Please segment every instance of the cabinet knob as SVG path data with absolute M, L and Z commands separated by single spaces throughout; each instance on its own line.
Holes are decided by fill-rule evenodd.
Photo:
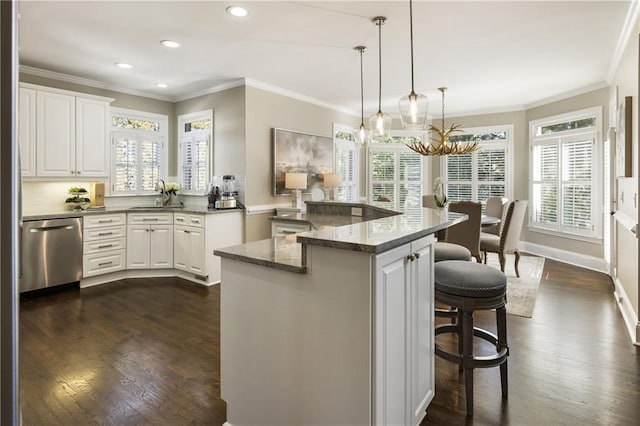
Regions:
M 413 261 L 417 258 L 412 254 L 410 255 L 408 255 L 407 258 L 408 261 Z
M 76 174 L 79 175 L 82 173 L 79 171 L 77 171 Z
M 72 175 L 76 173 L 74 171 L 70 171 L 70 175 L 71 173 Z
M 417 253 L 414 253 L 415 258 L 418 259 L 420 257 L 420 253 L 416 252 Z

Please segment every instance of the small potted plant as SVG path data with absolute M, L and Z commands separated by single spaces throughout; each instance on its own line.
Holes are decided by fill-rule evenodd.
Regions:
M 74 187 L 69 188 L 68 192 L 71 196 L 66 199 L 64 203 L 71 206 L 73 210 L 83 210 L 87 208 L 90 204 L 91 200 L 86 196 L 88 192 L 85 188 L 73 186 Z

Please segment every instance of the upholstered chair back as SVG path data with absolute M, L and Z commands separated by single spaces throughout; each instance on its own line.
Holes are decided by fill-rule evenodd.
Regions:
M 509 203 L 503 222 L 504 223 L 502 232 L 500 236 L 500 248 L 503 253 L 512 253 L 518 250 L 518 246 L 526 212 L 527 202 L 526 200 L 517 200 Z
M 466 247 L 477 260 L 479 262 L 481 261 L 480 254 L 480 241 L 481 223 L 482 207 L 480 203 L 467 201 L 454 202 L 449 204 L 449 211 L 468 215 L 469 219 L 467 221 L 454 225 L 446 230 L 445 239 L 446 242 L 460 245 Z
M 505 197 L 489 197 L 486 201 L 485 215 L 499 218 L 503 221 L 498 224 L 484 227 L 483 232 L 492 234 L 499 235 L 502 230 L 503 225 L 504 221 L 504 216 L 506 213 L 506 207 L 509 200 Z

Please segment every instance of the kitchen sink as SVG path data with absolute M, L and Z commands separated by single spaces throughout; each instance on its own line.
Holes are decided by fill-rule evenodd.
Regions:
M 129 210 L 175 210 L 184 209 L 184 206 L 138 206 L 134 207 L 130 207 Z

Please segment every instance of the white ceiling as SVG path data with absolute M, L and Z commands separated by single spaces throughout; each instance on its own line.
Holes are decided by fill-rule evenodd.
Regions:
M 277 1 L 223 1 L 134 1 L 19 2 L 19 53 L 21 65 L 76 76 L 104 83 L 108 86 L 175 102 L 243 77 L 274 86 L 360 114 L 359 54 L 352 48 L 360 44 L 368 47 L 364 58 L 365 116 L 377 111 L 378 85 L 378 27 L 370 19 L 381 14 L 389 19 L 382 29 L 383 111 L 396 114 L 398 98 L 410 92 L 409 1 Z M 449 86 L 446 101 L 448 115 L 520 109 L 556 97 L 607 85 L 630 1 L 471 1 L 414 1 L 415 89 L 430 96 L 430 112 L 438 118 L 440 109 L 439 86 Z M 250 10 L 248 18 L 235 18 L 224 12 L 227 5 L 240 2 Z M 182 43 L 180 49 L 168 49 L 158 42 L 168 38 Z M 135 66 L 127 71 L 114 66 L 118 60 Z M 169 89 L 155 88 L 155 82 L 167 82 Z

